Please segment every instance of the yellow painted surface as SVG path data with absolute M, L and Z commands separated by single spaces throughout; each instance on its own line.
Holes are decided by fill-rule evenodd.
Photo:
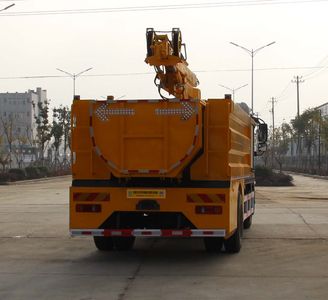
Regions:
M 135 211 L 137 202 L 145 198 L 156 199 L 160 205 L 161 211 L 182 212 L 198 229 L 223 228 L 230 234 L 237 227 L 237 198 L 239 189 L 243 194 L 244 186 L 244 178 L 253 176 L 251 169 L 251 137 L 252 131 L 251 118 L 237 105 L 230 100 L 224 99 L 211 99 L 207 101 L 192 102 L 193 108 L 198 112 L 191 115 L 187 120 L 183 120 L 179 114 L 173 115 L 159 115 L 154 112 L 158 109 L 178 111 L 181 107 L 181 103 L 173 103 L 165 101 L 157 102 L 142 102 L 134 103 L 120 102 L 106 105 L 108 109 L 133 109 L 135 114 L 127 115 L 110 115 L 106 121 L 102 120 L 96 116 L 96 111 L 105 101 L 75 101 L 72 108 L 72 116 L 77 120 L 72 132 L 72 152 L 76 155 L 76 160 L 72 167 L 74 179 L 110 179 L 112 175 L 122 178 L 129 177 L 156 177 L 181 178 L 184 169 L 202 148 L 203 152 L 190 168 L 191 180 L 222 181 L 231 181 L 231 187 L 227 189 L 171 188 L 164 189 L 156 187 L 144 189 L 140 188 L 71 188 L 76 192 L 83 191 L 93 193 L 110 193 L 110 201 L 102 204 L 102 213 L 75 213 L 76 202 L 70 201 L 71 228 L 98 228 L 114 211 Z M 225 204 L 217 203 L 212 205 L 222 205 L 223 209 L 222 215 L 195 215 L 195 205 L 200 203 L 187 203 L 187 195 L 196 193 L 213 194 L 225 194 Z M 96 145 L 103 156 L 116 167 L 111 166 L 101 158 L 93 146 L 90 135 L 90 110 L 92 118 L 92 129 Z M 165 170 L 164 174 L 148 173 L 141 173 L 125 174 L 123 170 Z M 154 193 L 151 198 L 146 195 L 145 191 Z M 195 140 L 195 130 L 199 134 Z M 198 125 L 195 124 L 198 117 Z M 194 147 L 190 150 L 194 142 Z
M 231 100 L 223 99 L 209 99 L 206 103 L 204 126 L 204 154 L 195 162 L 191 168 L 191 176 L 193 180 L 230 180 L 233 178 L 252 176 L 251 165 L 251 136 L 252 132 L 251 119 L 239 106 L 234 104 Z
M 76 156 L 76 161 L 72 164 L 73 179 L 108 179 L 112 173 L 117 177 L 129 177 L 125 170 L 145 170 L 133 176 L 148 177 L 158 176 L 158 174 L 147 174 L 147 170 L 160 170 L 164 173 L 160 176 L 171 177 L 177 177 L 197 152 L 202 148 L 202 116 L 201 112 L 203 104 L 199 102 L 187 102 L 192 113 L 185 110 L 183 102 L 174 103 L 162 101 L 155 103 L 145 101 L 136 103 L 121 102 L 106 105 L 104 101 L 86 101 L 80 100 L 73 103 L 72 114 L 76 121 L 76 126 L 72 131 L 72 151 Z M 109 111 L 128 110 L 133 110 L 134 114 L 130 115 L 109 115 L 107 120 L 98 117 L 97 109 L 104 104 Z M 95 144 L 104 158 L 111 163 L 106 163 L 100 158 L 92 144 L 90 130 L 93 131 Z M 90 109 L 92 113 L 92 126 L 90 126 Z M 163 114 L 156 113 L 158 109 Z M 182 115 L 187 118 L 182 120 Z
M 166 188 L 166 198 L 157 198 L 156 200 L 160 206 L 160 211 L 167 212 L 181 212 L 198 228 L 210 229 L 217 228 L 225 229 L 230 232 L 231 228 L 229 219 L 230 201 L 223 203 L 211 203 L 211 205 L 220 205 L 223 209 L 223 215 L 200 215 L 195 214 L 195 206 L 202 203 L 187 203 L 187 194 L 191 192 L 194 193 L 208 194 L 215 193 L 225 194 L 226 199 L 229 199 L 229 189 L 205 189 L 175 188 Z M 75 208 L 76 204 L 85 204 L 85 202 L 74 201 L 70 201 L 70 229 L 76 229 L 86 228 L 88 229 L 97 228 L 115 211 L 136 211 L 136 206 L 140 199 L 132 198 L 127 198 L 127 188 L 90 188 L 72 187 L 70 191 L 72 200 L 73 193 L 79 193 L 83 192 L 87 193 L 91 192 L 96 193 L 110 193 L 110 201 L 102 202 L 91 201 L 92 204 L 101 204 L 102 208 L 102 213 L 81 213 L 75 212 Z

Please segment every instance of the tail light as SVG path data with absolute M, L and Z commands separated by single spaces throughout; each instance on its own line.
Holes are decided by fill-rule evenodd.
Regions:
M 198 214 L 222 214 L 222 206 L 202 206 L 198 205 L 196 206 L 195 207 L 195 213 Z
M 76 212 L 93 212 L 97 213 L 101 212 L 101 205 L 99 204 L 77 204 L 76 207 Z

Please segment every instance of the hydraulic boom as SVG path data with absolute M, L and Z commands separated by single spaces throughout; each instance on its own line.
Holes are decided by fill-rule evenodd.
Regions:
M 181 51 L 183 45 L 185 50 L 185 44 L 182 44 L 181 32 L 179 28 L 173 28 L 171 32 L 171 41 L 168 36 L 165 32 L 160 32 L 156 31 L 152 28 L 148 28 L 146 32 L 147 46 L 147 55 L 145 62 L 154 67 L 156 72 L 155 81 L 154 79 L 155 84 L 158 88 L 160 96 L 164 99 L 168 99 L 161 94 L 161 89 L 163 89 L 178 99 L 201 99 L 200 89 L 196 88 L 199 82 L 195 74 L 188 68 L 188 64 L 186 60 L 186 53 L 184 57 Z M 166 34 L 157 34 L 159 33 L 164 33 Z

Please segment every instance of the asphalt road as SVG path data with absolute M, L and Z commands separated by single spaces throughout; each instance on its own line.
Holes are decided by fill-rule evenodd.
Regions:
M 96 250 L 90 238 L 70 238 L 68 234 L 68 195 L 69 177 L 7 186 L 0 186 L 0 299 L 48 299 L 77 299 L 82 300 L 105 299 L 121 300 L 186 299 L 190 300 L 213 299 L 298 299 L 328 299 L 328 181 L 294 175 L 296 187 L 272 188 L 258 187 L 257 192 L 257 207 L 252 228 L 245 232 L 241 253 L 234 255 L 223 254 L 215 255 L 204 252 L 202 240 L 143 239 L 136 242 L 134 250 L 130 252 L 120 252 L 102 253 Z

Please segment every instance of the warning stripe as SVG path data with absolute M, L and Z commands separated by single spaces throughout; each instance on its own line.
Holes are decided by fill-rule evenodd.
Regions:
M 95 201 L 93 202 L 102 201 L 109 201 L 110 199 L 110 194 L 108 193 L 73 193 L 73 201 Z
M 225 194 L 187 194 L 187 202 L 192 203 L 225 203 Z
M 71 229 L 70 232 L 71 236 L 83 236 L 87 235 L 92 236 L 119 236 L 152 237 L 214 237 L 225 237 L 226 233 L 226 229 L 162 229 L 101 229 Z

